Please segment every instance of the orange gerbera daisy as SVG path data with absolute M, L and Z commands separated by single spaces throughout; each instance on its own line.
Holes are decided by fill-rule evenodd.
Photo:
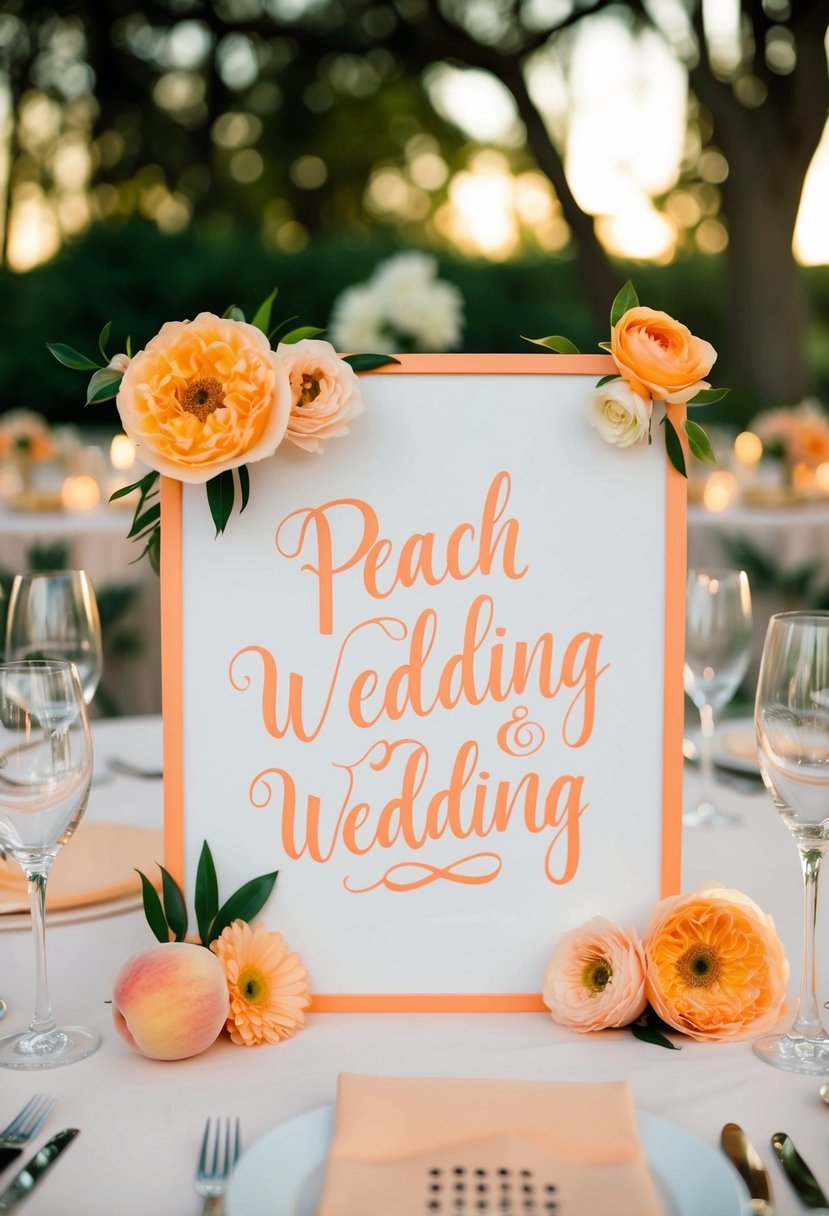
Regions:
M 710 886 L 689 895 L 667 898 L 658 905 L 645 938 L 647 998 L 658 1015 L 669 1025 L 697 1039 L 732 1040 L 752 1036 L 774 1025 L 783 1010 L 789 973 L 789 965 L 771 918 L 742 892 Z
M 253 928 L 243 920 L 235 920 L 211 945 L 211 950 L 218 956 L 227 977 L 230 1006 L 226 1027 L 234 1044 L 249 1046 L 264 1042 L 275 1042 L 290 1037 L 305 1024 L 304 1010 L 309 1006 L 307 974 L 297 954 L 291 952 L 280 933 L 268 930 L 264 923 Z

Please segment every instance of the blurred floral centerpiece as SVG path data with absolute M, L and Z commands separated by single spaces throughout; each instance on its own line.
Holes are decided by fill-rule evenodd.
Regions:
M 439 352 L 456 349 L 460 344 L 464 321 L 463 299 L 457 287 L 439 278 L 437 259 L 417 251 L 393 256 L 380 264 L 368 281 L 346 289 L 334 304 L 330 329 L 332 343 L 340 350 L 374 350 L 387 353 Z
M 801 464 L 812 471 L 829 461 L 829 418 L 817 399 L 810 398 L 793 407 L 781 407 L 763 412 L 754 419 L 750 427 L 763 443 L 763 456 L 780 459 L 785 462 L 790 474 Z
M 47 420 L 37 412 L 22 409 L 11 411 L 0 420 L 0 460 L 16 469 L 20 481 L 19 490 L 25 492 L 31 490 L 35 466 L 53 460 L 56 454 L 55 444 Z

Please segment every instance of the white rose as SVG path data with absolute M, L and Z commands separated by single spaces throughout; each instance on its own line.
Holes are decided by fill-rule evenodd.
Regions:
M 367 285 L 358 285 L 345 290 L 335 303 L 329 328 L 333 344 L 340 350 L 352 352 L 388 353 L 394 348 L 383 330 L 385 315 L 385 301 L 373 286 Z
M 643 440 L 648 434 L 652 409 L 652 400 L 639 396 L 622 378 L 607 383 L 594 390 L 588 398 L 586 405 L 588 421 L 599 433 L 604 440 L 619 447 L 628 447 Z

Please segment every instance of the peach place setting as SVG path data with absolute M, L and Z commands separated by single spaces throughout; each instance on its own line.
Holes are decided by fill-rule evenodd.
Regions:
M 687 462 L 715 460 L 697 408 L 716 401 L 714 348 L 671 317 L 642 305 L 629 282 L 614 300 L 602 354 L 581 354 L 565 335 L 541 337 L 522 355 L 340 355 L 316 327 L 278 321 L 276 291 L 247 319 L 239 307 L 168 323 L 141 348 L 111 354 L 108 324 L 94 358 L 57 342 L 50 349 L 62 365 L 87 374 L 90 409 L 112 400 L 147 474 L 115 493 L 134 509 L 129 534 L 161 579 L 163 715 L 88 722 L 87 706 L 100 679 L 100 633 L 94 588 L 84 572 L 17 578 L 12 591 L 0 685 L 0 1069 L 0 1209 L 52 1216 L 212 1213 L 230 1216 L 599 1216 L 734 1216 L 826 1210 L 829 1049 L 815 949 L 827 930 L 816 900 L 829 819 L 829 613 L 782 613 L 770 622 L 756 693 L 755 732 L 743 772 L 711 795 L 713 715 L 735 691 L 750 662 L 751 600 L 744 572 L 685 569 Z M 683 693 L 700 709 L 699 753 L 689 765 Z

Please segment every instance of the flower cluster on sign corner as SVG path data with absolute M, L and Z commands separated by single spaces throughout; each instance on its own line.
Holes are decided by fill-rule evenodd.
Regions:
M 204 841 L 196 873 L 194 902 L 199 944 L 209 949 L 221 964 L 228 990 L 229 1010 L 225 1027 L 233 1043 L 250 1047 L 265 1042 L 274 1043 L 287 1038 L 303 1027 L 310 1000 L 307 973 L 298 954 L 291 952 L 282 935 L 262 924 L 250 924 L 269 900 L 279 873 L 274 871 L 249 880 L 220 905 L 216 870 L 209 844 Z M 187 938 L 188 922 L 187 906 L 180 887 L 165 868 L 159 865 L 162 882 L 161 897 L 145 874 L 141 874 L 145 916 L 158 942 L 193 940 Z
M 357 374 L 398 361 L 385 354 L 354 354 L 341 358 L 314 325 L 289 329 L 294 317 L 271 328 L 276 289 L 255 313 L 249 324 L 240 308 L 231 306 L 222 317 L 203 311 L 191 321 L 167 321 L 143 349 L 133 355 L 129 338 L 126 353 L 107 354 L 112 325 L 105 325 L 99 340 L 100 363 L 59 342 L 47 344 L 54 357 L 68 368 L 92 373 L 86 399 L 87 406 L 115 398 L 123 428 L 135 445 L 137 458 L 152 470 L 140 480 L 115 492 L 113 499 L 136 493 L 137 504 L 129 536 L 141 542 L 155 570 L 159 568 L 161 535 L 158 487 L 160 474 L 185 483 L 203 483 L 217 535 L 224 531 L 237 500 L 244 511 L 251 493 L 248 465 L 273 455 L 284 440 L 310 453 L 322 453 L 328 440 L 348 433 L 350 421 L 364 410 Z
M 543 997 L 554 1021 L 579 1033 L 629 1026 L 637 1037 L 667 1047 L 676 1047 L 661 1031 L 674 1030 L 701 1041 L 733 1041 L 756 1035 L 773 1026 L 783 1011 L 789 974 L 789 964 L 771 918 L 742 892 L 710 884 L 693 893 L 669 897 L 657 905 L 642 941 L 634 930 L 623 930 L 600 916 L 562 935 L 554 949 L 544 976 Z
M 685 454 L 675 420 L 671 416 L 671 406 L 704 406 L 723 399 L 729 389 L 712 389 L 706 378 L 718 355 L 710 343 L 694 336 L 686 326 L 665 313 L 641 306 L 632 283 L 628 281 L 616 296 L 610 312 L 611 342 L 598 343 L 614 360 L 617 371 L 601 378 L 586 403 L 588 421 L 606 441 L 623 449 L 652 439 L 654 407 L 661 404 L 664 410 L 659 422 L 664 431 L 667 454 L 676 471 L 687 477 Z M 692 419 L 684 420 L 684 430 L 692 454 L 707 464 L 715 464 L 713 449 L 704 428 Z M 560 354 L 579 354 L 577 347 L 566 337 L 555 335 L 529 341 Z

